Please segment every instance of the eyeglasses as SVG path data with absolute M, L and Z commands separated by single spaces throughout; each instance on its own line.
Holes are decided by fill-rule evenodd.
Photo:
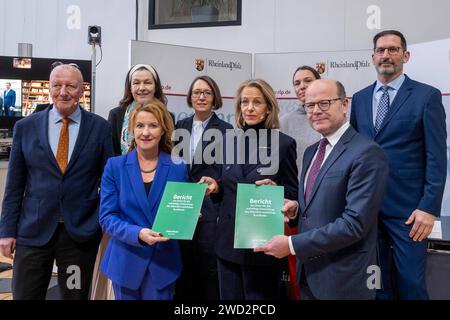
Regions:
M 198 98 L 203 94 L 205 98 L 210 97 L 214 96 L 213 95 L 213 92 L 209 91 L 193 91 L 192 93 L 192 97 Z
M 57 67 L 66 64 L 64 63 L 60 61 L 56 61 L 51 64 L 51 70 L 55 69 Z M 80 68 L 77 64 L 73 63 L 69 63 L 66 65 L 68 65 L 80 70 Z
M 311 113 L 313 112 L 316 105 L 318 105 L 318 106 L 321 111 L 325 111 L 329 110 L 332 103 L 333 102 L 339 100 L 341 100 L 341 98 L 336 98 L 334 99 L 322 100 L 318 102 L 310 103 L 305 103 L 303 107 L 304 107 L 304 109 L 307 113 Z
M 374 48 L 374 54 L 380 56 L 381 56 L 386 52 L 384 51 L 388 50 L 389 55 L 394 55 L 398 54 L 400 49 L 403 49 L 400 47 L 393 46 L 391 47 L 386 48 L 382 47 L 378 47 Z

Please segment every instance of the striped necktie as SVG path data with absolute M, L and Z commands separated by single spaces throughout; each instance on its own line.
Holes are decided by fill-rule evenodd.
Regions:
M 378 105 L 375 124 L 375 130 L 378 134 L 378 132 L 385 117 L 388 112 L 390 103 L 389 92 L 390 87 L 388 86 L 384 86 L 379 89 L 383 92 Z

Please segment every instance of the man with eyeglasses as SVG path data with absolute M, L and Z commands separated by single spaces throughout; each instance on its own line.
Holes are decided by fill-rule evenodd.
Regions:
M 288 112 L 280 117 L 280 130 L 284 133 L 290 136 L 296 140 L 297 150 L 297 157 L 296 161 L 299 177 L 302 169 L 303 154 L 307 147 L 316 142 L 320 139 L 320 135 L 309 125 L 304 107 L 306 90 L 312 82 L 320 78 L 319 72 L 310 66 L 304 65 L 298 67 L 295 71 L 292 78 L 292 84 L 294 88 L 297 99 L 297 104 L 294 110 Z M 296 267 L 295 256 L 288 256 L 289 269 L 290 285 L 291 299 L 295 300 L 299 300 L 299 291 L 295 273 Z M 297 234 L 298 230 L 297 228 L 291 228 L 285 227 L 285 235 Z
M 427 238 L 431 232 L 436 218 L 440 215 L 441 205 L 446 177 L 446 131 L 445 114 L 440 90 L 413 80 L 403 73 L 403 66 L 410 58 L 405 37 L 397 30 L 387 30 L 379 33 L 373 39 L 374 51 L 372 58 L 377 74 L 377 82 L 355 94 L 352 101 L 351 124 L 355 129 L 380 145 L 388 157 L 389 165 L 389 179 L 387 192 L 380 212 L 378 241 L 380 265 L 382 273 L 382 288 L 377 293 L 377 299 L 428 299 L 426 280 Z
M 111 127 L 106 120 L 97 115 L 84 111 L 79 102 L 83 92 L 83 78 L 80 70 L 71 65 L 63 64 L 53 69 L 50 75 L 50 93 L 53 104 L 45 110 L 31 115 L 17 122 L 15 126 L 5 191 L 0 219 L 0 254 L 9 258 L 14 254 L 12 288 L 14 300 L 45 300 L 54 260 L 58 267 L 58 286 L 61 299 L 68 300 L 86 300 L 88 296 L 96 256 L 101 237 L 101 231 L 98 221 L 99 183 L 106 160 L 113 155 Z
M 348 103 L 344 87 L 340 82 L 329 79 L 313 81 L 306 91 L 304 106 L 310 126 L 322 136 L 321 140 L 306 149 L 303 160 L 303 166 L 300 181 L 298 202 L 286 200 L 283 209 L 285 216 L 290 219 L 292 225 L 298 224 L 299 234 L 288 236 L 282 235 L 276 236 L 267 243 L 255 249 L 280 258 L 291 254 L 297 257 L 297 278 L 299 282 L 301 300 L 327 299 L 375 299 L 375 291 L 368 286 L 368 268 L 376 263 L 376 244 L 378 211 L 382 202 L 388 176 L 388 169 L 386 157 L 379 146 L 354 130 L 347 121 Z

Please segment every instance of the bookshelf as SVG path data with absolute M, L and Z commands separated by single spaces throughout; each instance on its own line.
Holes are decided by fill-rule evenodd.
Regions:
M 49 92 L 49 81 L 41 80 L 24 80 L 22 83 L 22 116 L 27 116 L 34 112 L 37 105 L 41 104 L 52 103 L 51 98 Z M 90 111 L 90 83 L 84 81 L 83 86 L 84 91 L 81 100 L 80 98 L 80 103 L 85 110 Z

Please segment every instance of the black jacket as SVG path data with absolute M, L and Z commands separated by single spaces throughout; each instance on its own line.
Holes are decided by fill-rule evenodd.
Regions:
M 277 185 L 284 186 L 284 195 L 286 199 L 298 200 L 298 172 L 296 162 L 296 143 L 294 139 L 287 135 L 279 132 L 278 147 L 268 138 L 267 146 L 263 146 L 258 142 L 258 150 L 250 150 L 250 152 L 257 152 L 261 149 L 267 147 L 269 154 L 278 153 L 279 161 L 278 169 L 274 174 L 264 175 L 263 168 L 270 166 L 261 164 L 259 160 L 257 164 L 235 164 L 225 164 L 223 168 L 219 194 L 212 195 L 213 201 L 221 201 L 222 205 L 220 210 L 217 230 L 218 235 L 216 251 L 219 257 L 224 260 L 243 265 L 276 265 L 282 261 L 262 253 L 256 253 L 248 249 L 234 249 L 234 237 L 237 183 L 244 183 L 253 184 L 256 180 L 269 179 L 274 181 Z M 267 130 L 269 138 L 271 130 Z M 240 152 L 235 152 L 235 155 Z

